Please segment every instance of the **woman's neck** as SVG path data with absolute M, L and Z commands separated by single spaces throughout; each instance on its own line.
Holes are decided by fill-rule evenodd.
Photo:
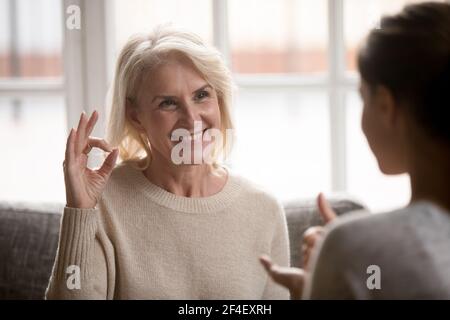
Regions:
M 411 201 L 425 200 L 429 200 L 439 205 L 450 212 L 450 148 L 447 144 L 434 141 L 430 142 L 422 143 L 422 141 L 416 141 L 413 157 L 411 157 L 409 174 L 410 172 L 412 194 Z
M 216 168 L 209 164 L 191 165 L 176 165 L 167 161 L 160 156 L 154 154 L 148 168 L 144 171 L 144 175 L 154 184 L 167 191 L 176 195 L 187 197 L 207 197 L 216 194 L 222 190 L 227 180 L 227 172 L 223 167 Z

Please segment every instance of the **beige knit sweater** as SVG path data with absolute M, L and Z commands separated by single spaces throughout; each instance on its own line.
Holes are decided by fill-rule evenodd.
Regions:
M 46 295 L 46 299 L 289 299 L 289 291 L 272 282 L 257 259 L 262 254 L 269 254 L 277 264 L 289 266 L 289 248 L 286 223 L 283 209 L 275 199 L 260 189 L 229 171 L 229 177 L 223 189 L 213 196 L 202 198 L 189 198 L 174 195 L 151 183 L 141 172 L 128 165 L 120 165 L 114 170 L 99 202 L 95 209 L 76 209 L 66 207 L 62 218 L 58 251 Z

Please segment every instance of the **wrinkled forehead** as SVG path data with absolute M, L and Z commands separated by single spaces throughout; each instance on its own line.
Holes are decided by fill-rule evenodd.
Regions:
M 147 70 L 142 78 L 141 87 L 141 94 L 150 95 L 177 95 L 184 94 L 187 92 L 192 92 L 200 88 L 208 83 L 203 74 L 198 70 L 190 59 L 180 54 L 172 53 L 160 59 L 157 64 Z

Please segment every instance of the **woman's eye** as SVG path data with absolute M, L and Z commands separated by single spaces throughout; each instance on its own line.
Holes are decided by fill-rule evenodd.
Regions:
M 169 109 L 170 110 L 175 109 L 177 106 L 175 102 L 176 101 L 170 100 L 163 100 L 159 105 L 160 108 L 167 110 Z
M 197 100 L 200 100 L 205 98 L 209 96 L 209 93 L 206 91 L 202 91 L 198 93 L 196 97 Z

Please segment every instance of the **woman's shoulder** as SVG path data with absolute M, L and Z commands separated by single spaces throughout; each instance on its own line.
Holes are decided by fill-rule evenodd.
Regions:
M 366 227 L 371 229 L 379 227 L 384 229 L 386 225 L 400 224 L 404 225 L 413 224 L 417 224 L 417 220 L 432 220 L 438 217 L 450 223 L 450 213 L 432 202 L 428 201 L 417 201 L 405 207 L 394 210 L 376 213 L 370 213 L 366 210 L 359 210 L 342 216 L 333 223 L 330 227 L 335 228 L 362 228 Z
M 387 250 L 393 242 L 401 246 L 401 243 L 411 241 L 411 237 L 415 237 L 419 240 L 425 237 L 429 233 L 439 233 L 440 230 L 445 233 L 450 232 L 450 213 L 431 202 L 427 201 L 420 201 L 399 209 L 395 210 L 378 213 L 369 213 L 366 211 L 359 211 L 342 216 L 327 226 L 327 235 L 328 241 L 338 243 L 343 246 L 353 247 L 357 247 L 361 245 L 366 246 L 366 250 L 372 246 L 375 250 L 382 247 Z

